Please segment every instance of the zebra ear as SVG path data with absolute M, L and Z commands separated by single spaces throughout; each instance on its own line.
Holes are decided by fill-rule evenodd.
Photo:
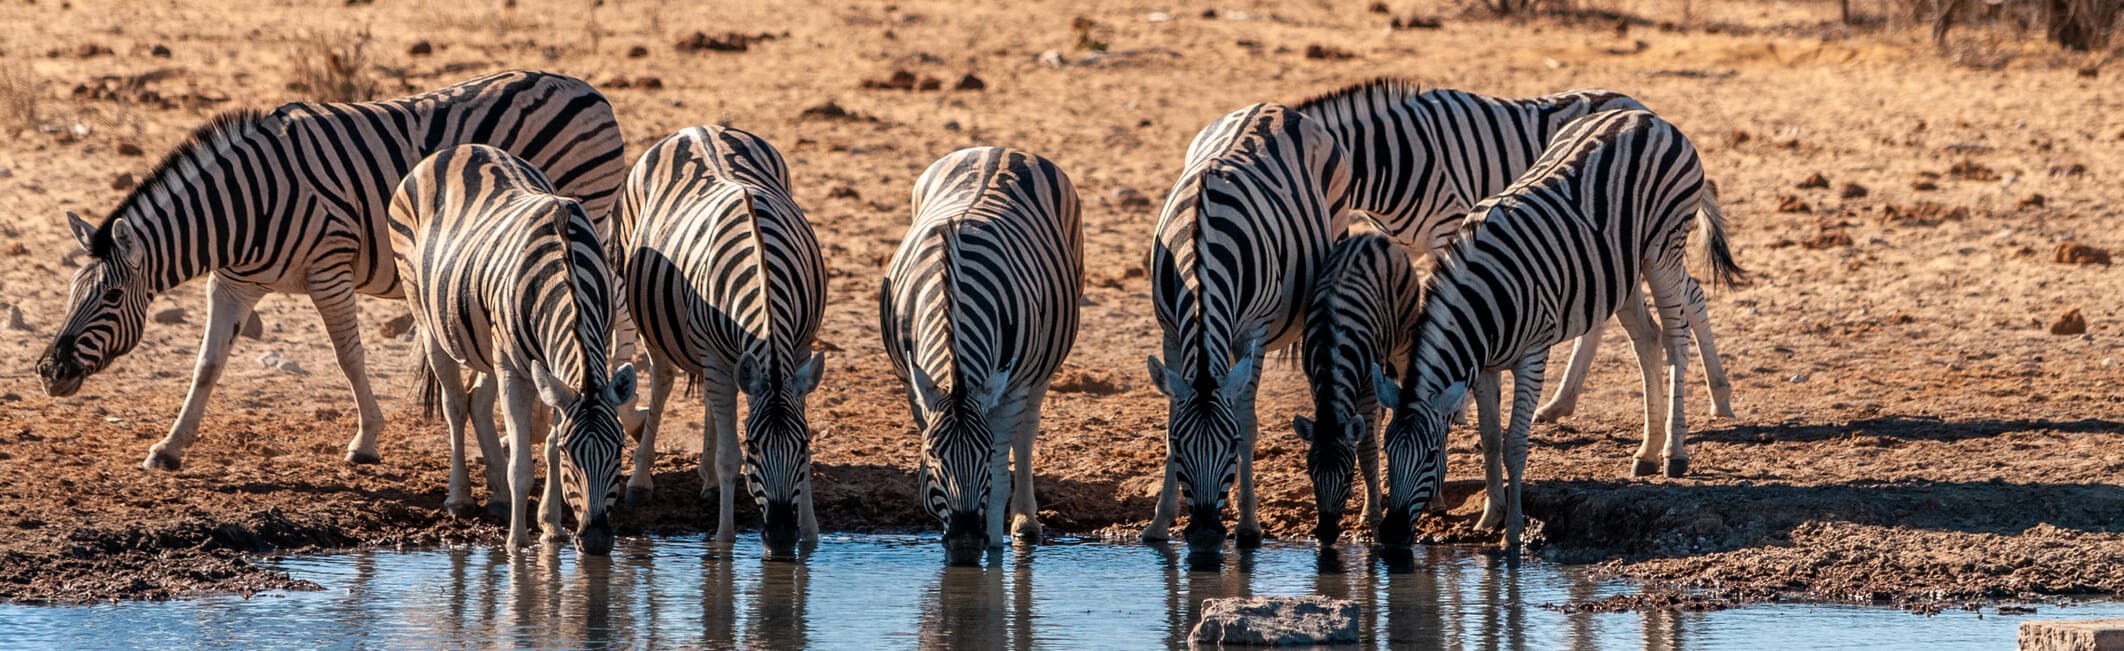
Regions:
M 1229 369 L 1219 387 L 1222 398 L 1227 402 L 1235 402 L 1254 381 L 1258 366 L 1259 357 L 1251 347 L 1240 361 Z
M 567 386 L 564 382 L 550 373 L 543 363 L 533 361 L 532 372 L 533 380 L 541 400 L 551 407 L 566 412 L 574 407 L 579 398 L 578 394 Z
M 70 231 L 82 248 L 93 250 L 93 242 L 96 226 L 83 219 L 73 211 L 69 210 L 65 212 Z
M 807 395 L 817 387 L 822 376 L 825 355 L 823 351 L 816 351 L 808 360 L 796 369 L 792 378 L 792 388 L 796 395 L 801 396 Z
M 737 378 L 739 386 L 748 394 L 757 396 L 766 392 L 766 375 L 755 358 L 748 354 L 741 356 L 737 364 L 738 368 Z
M 941 406 L 935 381 L 922 367 L 917 360 L 909 359 L 909 389 L 912 393 L 913 400 L 924 410 L 937 411 Z M 920 419 L 922 415 L 918 414 L 916 418 Z
M 1379 403 L 1391 409 L 1397 408 L 1401 405 L 1399 385 L 1386 374 L 1384 367 L 1374 366 L 1374 381 L 1376 397 Z
M 612 373 L 605 389 L 605 398 L 611 405 L 622 405 L 632 400 L 635 396 L 637 388 L 637 372 L 633 365 L 629 363 L 623 365 Z
M 1184 398 L 1190 389 L 1184 379 L 1176 372 L 1164 366 L 1158 357 L 1154 355 L 1147 356 L 1148 368 L 1152 385 L 1165 395 L 1176 398 Z
M 1458 411 L 1465 399 L 1469 387 L 1467 382 L 1455 382 L 1431 400 L 1430 407 L 1434 413 L 1449 414 Z
M 974 404 L 984 413 L 993 409 L 1001 400 L 1008 386 L 1011 369 L 1002 369 L 990 374 L 980 387 L 969 387 L 975 389 L 979 392 L 974 395 Z
M 1310 443 L 1313 440 L 1314 432 L 1314 421 L 1302 415 L 1298 415 L 1293 417 L 1293 429 L 1300 440 Z
M 113 241 L 113 251 L 128 269 L 139 269 L 144 261 L 144 249 L 139 242 L 135 233 L 123 224 L 114 224 L 111 230 Z

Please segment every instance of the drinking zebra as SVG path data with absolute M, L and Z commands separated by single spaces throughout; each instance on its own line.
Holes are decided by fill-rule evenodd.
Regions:
M 1411 341 L 1408 326 L 1413 323 L 1420 293 L 1417 273 L 1408 250 L 1378 230 L 1354 230 L 1332 248 L 1308 307 L 1302 341 L 1303 366 L 1314 400 L 1314 417 L 1296 416 L 1292 425 L 1300 438 L 1310 443 L 1306 468 L 1314 484 L 1318 517 L 1315 536 L 1326 545 L 1340 536 L 1342 516 L 1352 489 L 1352 470 L 1361 468 L 1366 495 L 1361 520 L 1368 525 L 1376 522 L 1380 505 L 1378 434 L 1382 408 L 1372 382 L 1375 367 L 1393 368 L 1406 356 Z
M 1314 281 L 1332 243 L 1346 230 L 1343 200 L 1350 173 L 1337 146 L 1318 122 L 1280 105 L 1258 104 L 1225 115 L 1201 131 L 1190 146 L 1185 170 L 1162 208 L 1151 256 L 1150 278 L 1166 363 L 1154 355 L 1147 360 L 1153 384 L 1169 397 L 1168 454 L 1161 494 L 1153 519 L 1142 533 L 1144 540 L 1165 540 L 1183 490 L 1191 509 L 1185 537 L 1193 553 L 1211 552 L 1220 546 L 1225 532 L 1220 513 L 1236 476 L 1238 519 L 1236 542 L 1243 548 L 1260 545 L 1252 460 L 1257 425 L 1254 400 L 1263 353 L 1296 341 Z
M 1639 463 L 1649 463 L 1656 449 L 1672 476 L 1686 469 L 1686 423 L 1680 401 L 1687 361 L 1685 241 L 1700 223 L 1713 280 L 1729 283 L 1742 275 L 1727 246 L 1724 221 L 1706 187 L 1698 153 L 1677 128 L 1644 110 L 1594 113 L 1567 123 L 1541 158 L 1512 186 L 1474 207 L 1453 243 L 1434 258 L 1412 332 L 1415 341 L 1398 382 L 1382 373 L 1375 377 L 1380 400 L 1396 406 L 1384 442 L 1389 471 L 1388 511 L 1379 530 L 1382 544 L 1407 546 L 1416 517 L 1443 475 L 1446 422 L 1474 385 L 1492 496 L 1502 493 L 1505 513 L 1486 507 L 1482 525 L 1493 528 L 1502 516 L 1508 545 L 1517 544 L 1522 524 L 1520 508 L 1528 432 L 1550 345 L 1583 334 L 1613 314 L 1620 316 L 1633 341 L 1643 376 L 1649 430 L 1656 434 L 1635 455 Z M 1497 430 L 1499 371 L 1512 370 L 1515 390 L 1509 429 L 1500 436 Z M 1660 318 L 1657 327 L 1630 304 L 1642 304 L 1640 277 L 1648 284 Z M 1669 370 L 1664 391 L 1654 383 L 1662 359 Z M 1501 461 L 1509 486 L 1500 486 L 1494 470 Z M 1652 422 L 1664 415 L 1664 428 Z
M 983 147 L 959 150 L 935 162 L 917 181 L 913 195 L 914 222 L 890 264 L 879 293 L 880 330 L 895 373 L 907 387 L 911 412 L 922 437 L 919 496 L 925 508 L 946 526 L 944 541 L 950 563 L 977 564 L 986 548 L 1003 545 L 1007 491 L 1013 532 L 1027 544 L 1039 541 L 1032 454 L 1042 403 L 1053 374 L 1072 349 L 1077 330 L 1083 266 L 1078 197 L 1068 177 L 1049 160 L 1015 149 Z
M 742 389 L 749 401 L 741 453 L 746 489 L 764 514 L 763 540 L 769 556 L 787 556 L 818 538 L 811 477 L 811 429 L 806 419 L 805 400 L 820 382 L 825 353 L 811 350 L 826 300 L 824 261 L 811 225 L 790 195 L 787 167 L 778 151 L 760 137 L 737 129 L 709 126 L 682 130 L 653 145 L 629 172 L 616 213 L 621 230 L 633 233 L 625 250 L 630 299 L 652 363 L 649 415 L 636 450 L 628 500 L 639 502 L 650 497 L 656 431 L 678 372 L 705 381 L 706 412 L 700 473 L 704 488 L 714 486 L 719 499 L 717 541 L 735 540 L 734 499 L 740 459 L 736 398 Z
M 617 494 L 625 436 L 616 413 L 635 393 L 635 370 L 628 364 L 607 375 L 607 346 L 616 307 L 614 276 L 605 261 L 607 245 L 580 201 L 560 196 L 537 167 L 500 149 L 483 145 L 463 145 L 435 153 L 409 171 L 392 200 L 388 214 L 396 269 L 411 308 L 424 355 L 428 393 L 439 394 L 450 433 L 451 471 L 446 506 L 459 513 L 470 509 L 463 431 L 472 406 L 460 375 L 461 367 L 497 380 L 509 442 L 509 550 L 514 553 L 529 545 L 524 505 L 532 487 L 534 438 L 543 435 L 547 477 L 539 518 L 547 541 L 563 540 L 561 506 L 565 501 L 576 519 L 579 551 L 596 555 L 608 554 L 614 542 L 608 511 Z
M 1513 183 L 1541 155 L 1559 129 L 1570 120 L 1596 112 L 1646 108 L 1631 97 L 1610 91 L 1580 90 L 1526 99 L 1506 99 L 1447 89 L 1421 90 L 1415 82 L 1381 77 L 1307 100 L 1295 108 L 1322 122 L 1347 152 L 1352 164 L 1351 208 L 1376 215 L 1396 239 L 1432 252 L 1451 241 L 1458 223 L 1473 205 Z M 1689 279 L 1687 316 L 1704 361 L 1714 416 L 1731 417 L 1730 384 L 1717 354 L 1700 289 Z M 1579 339 L 1568 362 L 1563 385 L 1536 413 L 1536 420 L 1550 421 L 1571 415 L 1606 326 L 1601 322 Z M 1649 469 L 1638 465 L 1633 474 L 1648 474 Z
M 184 140 L 97 226 L 69 213 L 70 228 L 91 259 L 72 277 L 69 315 L 37 363 L 42 385 L 52 397 L 72 396 L 84 381 L 139 344 L 150 298 L 187 280 L 207 274 L 208 317 L 189 392 L 167 436 L 151 447 L 143 467 L 176 470 L 197 432 L 209 396 L 223 369 L 235 336 L 259 299 L 271 292 L 307 294 L 320 314 L 359 408 L 359 430 L 348 446 L 348 461 L 374 464 L 383 418 L 369 385 L 357 319 L 357 294 L 401 297 L 384 218 L 387 203 L 405 172 L 431 153 L 463 143 L 492 143 L 545 169 L 564 193 L 582 199 L 586 211 L 601 221 L 620 183 L 623 143 L 608 102 L 579 79 L 541 72 L 511 70 L 406 98 L 355 104 L 289 103 L 269 112 L 239 111 L 218 116 Z

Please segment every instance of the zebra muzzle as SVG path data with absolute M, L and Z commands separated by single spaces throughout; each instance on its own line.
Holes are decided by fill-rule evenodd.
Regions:
M 1392 548 L 1409 548 L 1413 541 L 1413 523 L 1415 515 L 1413 509 L 1406 507 L 1387 508 L 1387 512 L 1379 522 L 1374 536 L 1381 547 Z
M 610 554 L 615 544 L 614 531 L 606 515 L 600 513 L 587 524 L 580 527 L 576 535 L 577 546 L 582 553 L 595 556 L 605 556 Z
M 956 566 L 971 566 L 980 564 L 987 547 L 985 519 L 979 513 L 968 511 L 955 511 L 948 516 L 943 540 L 948 564 Z
M 770 501 L 764 511 L 764 519 L 762 531 L 762 541 L 768 558 L 792 559 L 797 556 L 796 552 L 799 541 L 799 530 L 796 508 L 793 502 Z
M 1220 549 L 1226 536 L 1226 530 L 1221 520 L 1221 514 L 1215 505 L 1197 505 L 1190 509 L 1189 520 L 1184 532 L 1184 537 L 1191 552 L 1195 553 L 1214 552 Z

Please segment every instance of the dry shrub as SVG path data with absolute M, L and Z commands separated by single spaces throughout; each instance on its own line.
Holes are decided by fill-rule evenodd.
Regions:
M 1909 0 L 1911 19 L 1931 24 L 1933 39 L 1944 46 L 1949 30 L 1956 24 L 2006 23 L 2024 30 L 2040 27 L 2046 39 L 2067 49 L 2078 51 L 2100 50 L 2107 47 L 2124 11 L 2124 0 Z
M 304 92 L 312 99 L 329 102 L 357 102 L 371 100 L 378 96 L 378 83 L 373 75 L 366 51 L 373 38 L 365 27 L 362 31 L 336 34 L 310 34 L 292 45 L 289 89 Z
M 41 123 L 40 109 L 41 85 L 26 64 L 0 65 L 0 126 L 17 133 L 36 129 Z

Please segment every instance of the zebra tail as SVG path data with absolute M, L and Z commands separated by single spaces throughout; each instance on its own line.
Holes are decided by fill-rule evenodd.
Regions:
M 419 386 L 417 402 L 421 410 L 422 418 L 432 422 L 438 418 L 440 401 L 441 385 L 437 374 L 426 353 L 416 355 L 418 363 L 415 378 Z
M 1705 259 L 1710 267 L 1711 277 L 1715 284 L 1725 287 L 1733 287 L 1748 284 L 1748 274 L 1735 260 L 1729 247 L 1726 228 L 1727 222 L 1719 207 L 1715 187 L 1706 181 L 1698 212 L 1699 228 L 1704 234 L 1703 242 Z

